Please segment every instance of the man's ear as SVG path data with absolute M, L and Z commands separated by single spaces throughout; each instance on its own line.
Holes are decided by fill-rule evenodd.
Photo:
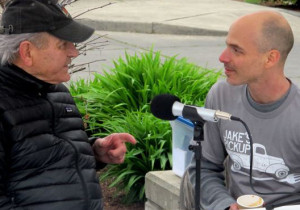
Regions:
M 278 64 L 280 60 L 281 56 L 279 51 L 277 50 L 270 50 L 267 54 L 265 65 L 266 68 L 270 68 Z
M 19 58 L 23 64 L 24 65 L 29 67 L 32 66 L 33 61 L 32 54 L 33 47 L 34 47 L 32 43 L 28 41 L 24 41 L 20 43 L 19 50 Z

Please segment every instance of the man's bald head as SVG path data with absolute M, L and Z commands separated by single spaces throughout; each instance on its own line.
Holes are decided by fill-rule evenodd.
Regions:
M 286 59 L 294 44 L 294 39 L 292 29 L 287 21 L 280 13 L 272 11 L 261 11 L 253 13 L 244 16 L 240 18 L 234 23 L 233 23 L 232 27 L 237 26 L 242 26 L 248 28 L 249 34 L 253 36 L 254 43 L 258 48 L 259 52 L 266 52 L 270 50 L 274 50 L 274 49 L 279 51 L 281 56 L 281 62 L 285 62 Z

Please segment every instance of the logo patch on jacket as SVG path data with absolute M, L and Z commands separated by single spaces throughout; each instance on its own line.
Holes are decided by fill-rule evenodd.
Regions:
M 65 107 L 66 112 L 69 113 L 73 112 L 73 109 L 70 107 Z

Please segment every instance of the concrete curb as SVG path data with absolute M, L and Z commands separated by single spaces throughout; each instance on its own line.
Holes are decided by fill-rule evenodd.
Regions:
M 77 21 L 95 28 L 95 30 L 105 31 L 126 32 L 142 33 L 155 34 L 162 34 L 185 35 L 189 35 L 212 36 L 226 36 L 228 31 L 216 30 L 211 30 L 203 28 L 199 28 L 184 26 L 166 24 L 153 22 L 149 23 L 143 22 L 130 22 L 126 21 L 122 22 L 118 21 L 102 20 L 82 19 L 78 19 Z

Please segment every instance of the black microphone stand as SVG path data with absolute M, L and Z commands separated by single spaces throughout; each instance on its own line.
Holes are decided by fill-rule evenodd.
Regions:
M 195 155 L 196 163 L 196 176 L 195 191 L 195 195 L 194 199 L 195 203 L 195 210 L 200 210 L 200 182 L 201 170 L 200 172 L 201 166 L 202 148 L 201 143 L 204 139 L 204 131 L 203 127 L 206 121 L 202 120 L 203 121 L 197 121 L 193 122 L 194 126 L 194 138 L 193 138 L 196 143 L 196 145 L 189 145 L 189 150 L 193 151 Z
M 201 164 L 202 150 L 201 141 L 204 141 L 204 125 L 206 121 L 200 116 L 198 115 L 197 110 L 195 107 L 187 106 L 182 110 L 182 116 L 185 118 L 190 120 L 194 125 L 194 141 L 197 143 L 194 145 L 190 145 L 188 150 L 192 150 L 195 154 L 196 164 L 196 173 L 195 194 L 195 198 L 194 196 L 195 204 L 195 210 L 200 210 L 200 183 L 201 173 L 200 168 L 201 170 Z

